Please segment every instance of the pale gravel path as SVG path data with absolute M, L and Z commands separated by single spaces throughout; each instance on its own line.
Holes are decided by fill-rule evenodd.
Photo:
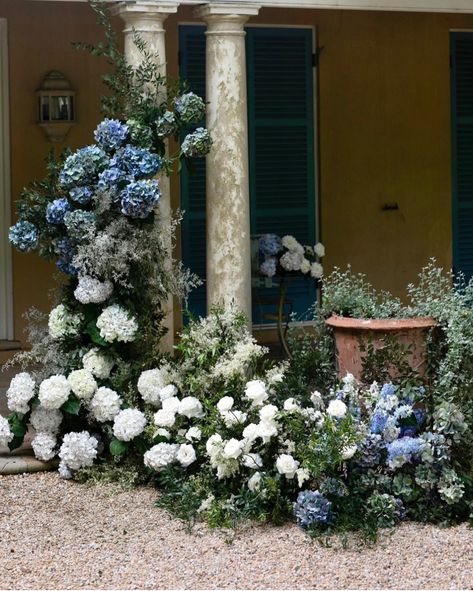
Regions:
M 188 535 L 181 524 L 153 506 L 157 493 L 149 488 L 117 493 L 114 487 L 90 487 L 60 480 L 55 473 L 0 477 L 0 589 L 178 589 L 269 589 L 336 589 L 351 588 L 444 589 L 473 588 L 473 531 L 464 526 L 446 529 L 415 525 L 403 525 L 382 545 L 361 551 L 347 551 L 323 548 L 291 524 L 282 528 L 252 527 L 238 533 L 230 545 L 222 534 L 200 526 L 197 533 Z

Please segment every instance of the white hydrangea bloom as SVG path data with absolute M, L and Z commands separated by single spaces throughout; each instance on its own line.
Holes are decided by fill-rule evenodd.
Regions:
M 28 372 L 24 372 L 19 373 L 11 380 L 10 385 L 6 393 L 8 407 L 10 411 L 25 414 L 29 411 L 29 401 L 35 396 L 35 381 Z
M 247 486 L 248 484 L 248 487 L 251 492 L 256 492 L 261 486 L 262 481 L 262 477 L 260 472 L 255 472 L 248 481 Z
M 200 441 L 202 434 L 201 430 L 197 427 L 192 427 L 190 428 L 189 428 L 185 435 L 185 438 L 190 441 Z
M 242 462 L 244 466 L 255 470 L 263 467 L 263 460 L 260 454 L 256 453 L 247 453 L 243 455 Z
M 69 311 L 65 305 L 60 304 L 50 312 L 48 321 L 49 335 L 54 339 L 60 339 L 66 337 L 79 335 L 80 330 L 80 326 L 83 320 L 82 314 L 74 314 Z
M 170 409 L 159 409 L 154 415 L 154 422 L 156 426 L 161 427 L 171 427 L 175 424 L 176 418 L 176 412 Z
M 344 418 L 347 412 L 347 406 L 343 401 L 336 399 L 330 401 L 327 409 L 327 413 L 331 416 L 337 418 Z
M 176 456 L 177 461 L 184 467 L 187 467 L 194 462 L 197 458 L 195 450 L 193 446 L 189 444 L 181 444 Z
M 33 428 L 37 433 L 44 432 L 48 432 L 55 435 L 59 430 L 63 417 L 61 411 L 57 410 L 49 410 L 39 405 L 38 407 L 34 408 L 31 414 L 30 421 Z
M 71 479 L 72 477 L 72 473 L 71 471 L 64 462 L 65 461 L 61 461 L 59 464 L 58 468 L 59 476 L 63 479 Z
M 145 415 L 137 409 L 128 408 L 121 411 L 116 415 L 114 419 L 113 432 L 116 438 L 122 441 L 130 441 L 141 434 L 143 432 L 147 422 Z
M 61 375 L 54 375 L 49 378 L 44 380 L 40 385 L 39 390 L 39 400 L 44 409 L 51 410 L 59 409 L 67 400 L 71 392 L 71 388 L 65 376 Z
M 283 268 L 287 271 L 300 271 L 303 260 L 303 255 L 298 252 L 288 251 L 280 258 L 280 263 Z
M 34 453 L 35 457 L 39 460 L 44 461 L 49 461 L 56 455 L 55 448 L 57 444 L 57 440 L 55 436 L 51 433 L 45 432 L 39 432 L 33 439 L 31 443 Z
M 312 263 L 310 273 L 311 271 L 311 276 L 316 279 L 322 278 L 323 274 L 323 268 L 321 264 L 317 262 L 313 262 L 315 263 Z
M 177 413 L 180 405 L 180 400 L 176 397 L 171 397 L 164 399 L 162 402 L 162 409 L 165 410 L 175 413 Z
M 305 258 L 303 258 L 301 263 L 300 266 L 300 271 L 304 274 L 306 274 L 310 272 L 311 268 L 311 264 L 309 260 Z
M 109 281 L 102 282 L 97 279 L 90 276 L 81 276 L 79 278 L 78 285 L 74 292 L 74 296 L 80 303 L 85 304 L 94 303 L 96 304 L 101 303 L 109 299 L 113 291 L 113 284 Z
M 71 470 L 77 470 L 83 467 L 87 467 L 92 465 L 97 455 L 97 450 L 98 442 L 96 438 L 90 435 L 86 430 L 82 432 L 71 432 L 65 435 L 59 451 L 59 456 L 65 466 Z
M 82 361 L 84 368 L 94 375 L 96 377 L 100 379 L 107 379 L 114 365 L 114 361 L 104 356 L 98 348 L 93 348 L 83 356 Z
M 120 411 L 121 404 L 121 400 L 116 391 L 106 387 L 99 387 L 90 402 L 90 408 L 93 415 L 97 421 L 104 422 L 113 420 Z
M 299 466 L 299 461 L 295 460 L 292 455 L 286 454 L 282 454 L 277 457 L 276 463 L 276 467 L 279 473 L 286 476 L 289 479 L 293 479 Z
M 9 443 L 14 439 L 14 435 L 11 431 L 9 423 L 7 419 L 0 415 L 0 447 L 7 447 Z
M 148 370 L 142 372 L 139 378 L 137 386 L 138 390 L 144 401 L 149 404 L 157 406 L 161 400 L 161 390 L 169 384 L 169 372 L 162 368 L 156 368 Z
M 229 396 L 226 396 L 221 398 L 217 404 L 217 409 L 218 409 L 220 413 L 224 413 L 225 411 L 229 411 L 233 406 L 234 402 L 233 398 Z
M 179 405 L 178 409 L 178 413 L 189 418 L 199 418 L 203 416 L 203 408 L 201 403 L 196 397 L 189 396 L 182 399 Z
M 177 387 L 173 384 L 169 384 L 163 388 L 162 387 L 159 391 L 159 397 L 161 401 L 163 401 L 169 398 L 175 397 L 178 392 L 178 391 Z
M 179 444 L 159 443 L 153 447 L 144 454 L 144 465 L 156 471 L 159 471 L 175 461 L 179 448 Z
M 287 235 L 282 237 L 282 245 L 290 251 L 298 252 L 299 253 L 303 253 L 304 251 L 302 246 L 294 237 L 290 235 Z
M 114 304 L 104 309 L 97 319 L 96 325 L 100 332 L 101 337 L 108 342 L 112 342 L 116 341 L 123 342 L 130 342 L 135 339 L 138 328 L 138 324 L 135 318 L 131 316 L 127 310 L 118 304 Z
M 223 454 L 226 459 L 236 459 L 242 454 L 244 442 L 238 440 L 232 437 L 225 445 L 223 449 Z
M 260 380 L 252 380 L 246 383 L 245 392 L 245 397 L 252 402 L 252 406 L 260 406 L 268 399 L 269 395 L 267 391 L 264 383 Z
M 73 392 L 79 399 L 88 400 L 92 397 L 97 389 L 97 383 L 92 373 L 86 369 L 79 369 L 71 372 L 67 378 L 70 386 Z
M 320 258 L 324 257 L 325 255 L 325 248 L 323 244 L 319 242 L 314 246 L 314 251 L 316 255 Z

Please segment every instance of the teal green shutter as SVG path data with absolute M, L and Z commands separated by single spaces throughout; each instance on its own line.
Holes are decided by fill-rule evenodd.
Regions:
M 312 47 L 312 33 L 310 29 L 299 29 L 248 27 L 247 32 L 247 49 L 251 230 L 253 235 L 272 232 L 282 235 L 291 234 L 304 244 L 315 244 L 315 176 Z M 181 181 L 181 204 L 185 212 L 182 229 L 183 263 L 205 279 L 205 162 L 200 160 L 196 163 L 194 175 L 184 171 Z M 203 95 L 205 90 L 205 27 L 191 26 L 180 26 L 180 75 L 189 81 L 191 89 Z M 253 322 L 257 324 L 270 321 L 267 315 L 274 314 L 278 288 L 254 288 L 253 293 Z M 288 298 L 295 312 L 302 315 L 315 300 L 316 292 L 312 281 L 301 278 L 291 282 Z M 205 285 L 191 294 L 188 306 L 192 312 L 202 315 L 206 312 Z
M 183 264 L 197 274 L 201 279 L 205 279 L 206 273 L 206 203 L 205 199 L 206 175 L 205 158 L 197 158 L 192 160 L 192 169 L 188 170 L 183 166 L 181 177 L 181 209 L 185 211 L 181 227 L 182 235 L 182 256 Z M 199 26 L 181 26 L 179 30 L 180 38 L 180 76 L 189 83 L 190 89 L 205 99 L 205 27 Z M 200 316 L 206 316 L 206 283 L 193 290 L 189 296 L 188 307 L 191 312 Z
M 455 272 L 463 272 L 468 279 L 473 275 L 473 33 L 451 33 L 452 106 L 452 133 L 453 195 L 453 264 Z
M 281 236 L 288 234 L 295 236 L 301 243 L 314 246 L 315 240 L 315 182 L 312 29 L 248 27 L 247 34 L 248 105 L 249 125 L 251 222 L 251 234 L 275 233 Z M 287 296 L 288 304 L 287 310 L 302 316 L 316 300 L 316 292 L 313 280 L 301 277 L 291 281 Z M 257 324 L 267 322 L 270 315 L 274 315 L 278 288 L 252 288 L 253 322 Z

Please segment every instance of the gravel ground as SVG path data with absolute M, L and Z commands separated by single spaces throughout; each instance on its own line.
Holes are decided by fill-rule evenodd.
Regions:
M 322 547 L 292 525 L 279 528 L 266 526 L 248 527 L 236 533 L 231 542 L 220 532 L 210 531 L 202 525 L 192 534 L 186 533 L 181 523 L 154 507 L 156 492 L 148 487 L 125 492 L 110 486 L 90 487 L 59 479 L 55 473 L 0 477 L 0 589 L 35 589 L 289 589 L 367 589 L 444 589 L 473 588 L 473 531 L 464 526 L 448 529 L 408 524 L 398 528 L 394 534 L 375 547 L 361 550 L 345 550 Z

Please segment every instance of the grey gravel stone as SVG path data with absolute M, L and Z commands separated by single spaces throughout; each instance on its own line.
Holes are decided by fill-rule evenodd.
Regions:
M 373 548 L 347 550 L 322 547 L 293 525 L 281 527 L 246 526 L 234 534 L 212 531 L 202 524 L 190 535 L 181 523 L 153 506 L 158 492 L 146 487 L 124 492 L 112 486 L 91 487 L 60 479 L 53 473 L 0 476 L 0 589 L 354 589 L 456 589 L 473 588 L 473 531 L 464 525 L 446 530 L 427 525 L 405 524 Z

